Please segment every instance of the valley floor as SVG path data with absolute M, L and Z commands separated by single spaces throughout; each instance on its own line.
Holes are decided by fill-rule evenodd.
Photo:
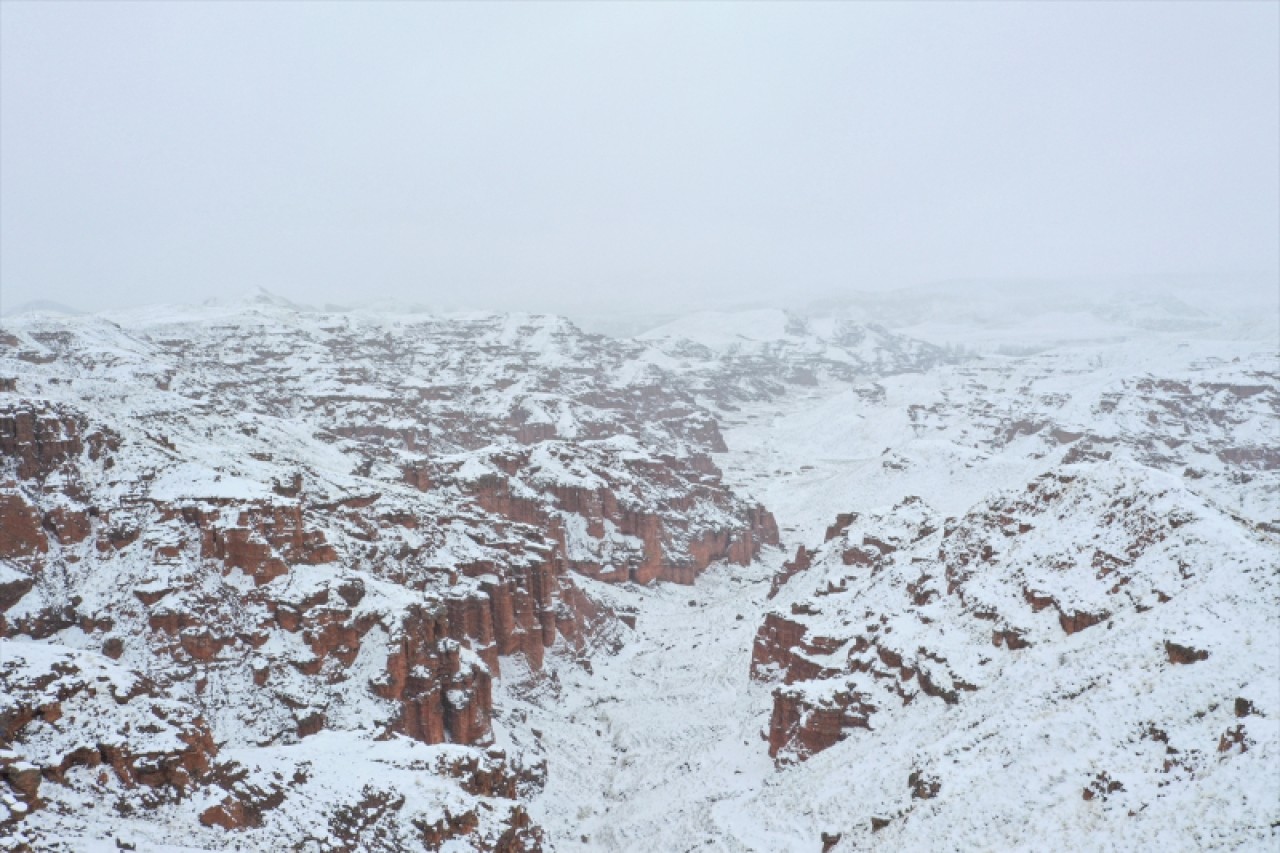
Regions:
M 768 726 L 769 689 L 747 678 L 752 643 L 779 552 L 746 568 L 722 566 L 705 573 L 692 588 L 663 584 L 650 589 L 592 588 L 592 592 L 638 609 L 639 621 L 617 654 L 594 656 L 591 672 L 560 658 L 550 679 L 540 678 L 530 693 L 509 686 L 499 701 L 506 714 L 524 716 L 527 729 L 541 734 L 539 745 L 549 757 L 547 786 L 530 808 L 534 818 L 546 828 L 557 850 L 647 851 L 660 850 L 811 850 L 816 839 L 799 840 L 763 830 L 744 810 L 744 802 L 776 777 L 760 733 Z
M 427 814 L 431 821 L 478 815 L 488 836 L 449 838 L 442 851 L 493 849 L 508 817 L 524 807 L 558 853 L 816 853 L 838 835 L 834 853 L 862 850 L 1275 850 L 1280 834 L 1280 577 L 1275 558 L 1280 518 L 1280 459 L 1274 452 L 1278 402 L 1270 344 L 1154 336 L 1150 341 L 1088 343 L 937 364 L 926 372 L 882 371 L 876 381 L 793 386 L 782 397 L 715 412 L 728 449 L 714 458 L 730 491 L 772 511 L 783 541 L 746 566 L 713 564 L 694 583 L 608 584 L 575 575 L 574 585 L 619 614 L 581 653 L 561 636 L 536 673 L 519 654 L 504 658 L 493 685 L 494 745 L 515 765 L 545 762 L 545 784 L 494 797 L 465 792 L 428 763 L 452 752 L 474 758 L 486 747 L 372 739 L 371 712 L 384 708 L 361 692 L 385 671 L 389 650 L 367 642 L 349 681 L 317 694 L 332 729 L 262 747 L 248 737 L 223 751 L 264 789 L 291 777 L 297 789 L 255 832 L 195 826 L 196 816 L 222 799 L 222 789 L 140 814 L 100 817 L 111 806 L 86 768 L 28 823 L 33 838 L 58 839 L 59 850 L 110 850 L 123 839 L 140 850 L 213 849 L 273 850 L 312 831 L 319 815 L 359 791 L 370 812 L 351 812 L 364 849 L 403 849 L 396 837 L 377 848 L 368 840 L 376 803 L 365 783 L 414 798 L 388 825 Z M 749 677 L 756 635 L 774 610 L 837 649 L 805 659 L 839 658 L 839 676 L 786 671 L 793 688 L 824 701 L 823 679 L 874 699 L 865 719 L 838 717 L 839 741 L 781 768 L 768 755 L 775 686 Z M 869 538 L 828 528 L 839 514 L 859 513 L 871 525 L 926 503 L 933 529 L 883 548 L 903 565 L 856 560 Z M 976 544 L 1012 542 L 1006 555 L 986 553 L 969 589 L 1001 604 L 1001 613 L 983 613 L 948 586 L 955 561 L 939 550 L 952 522 Z M 1078 490 L 1036 516 L 992 495 L 1028 495 L 1055 473 Z M 277 615 L 281 628 L 264 648 L 290 677 L 312 654 Z M 415 596 L 372 576 L 355 601 L 387 600 L 388 614 Z M 818 555 L 770 600 L 771 581 L 802 544 Z M 296 574 L 327 594 L 326 561 Z M 924 691 L 925 667 L 935 662 L 951 689 Z M 1076 630 L 1061 620 L 1069 612 L 1096 618 Z M 271 605 L 310 601 L 309 587 Z M 408 526 L 391 544 L 421 544 Z M 537 345 L 554 373 L 559 351 Z M 1036 585 L 1051 568 L 1062 589 Z M 241 709 L 230 709 L 218 727 L 231 730 Z M 920 797 L 914 780 L 924 775 L 935 789 Z M 121 593 L 144 603 L 151 586 Z M 496 340 L 522 327 L 502 322 Z M 337 450 L 328 468 L 347 470 Z
M 869 459 L 823 458 L 801 465 L 796 456 L 812 455 L 813 448 L 796 447 L 788 434 L 796 425 L 776 406 L 764 405 L 745 413 L 728 432 L 731 450 L 718 460 L 736 487 L 780 505 L 783 547 L 766 549 L 751 566 L 716 565 L 689 587 L 667 584 L 615 586 L 579 580 L 590 595 L 639 616 L 634 630 L 626 630 L 615 653 L 594 654 L 587 666 L 559 655 L 550 656 L 544 674 L 505 673 L 495 705 L 501 716 L 500 745 L 531 747 L 548 756 L 547 784 L 529 809 L 557 851 L 741 851 L 810 853 L 821 848 L 821 833 L 830 829 L 806 815 L 806 803 L 788 792 L 791 772 L 778 770 L 766 752 L 772 687 L 749 679 L 752 645 L 765 613 L 775 604 L 767 598 L 771 579 L 798 543 L 820 533 L 847 494 L 844 486 Z M 809 411 L 816 405 L 843 401 L 847 391 L 788 400 L 787 410 Z M 503 741 L 529 732 L 537 735 L 535 743 Z M 773 813 L 760 809 L 760 799 L 769 800 Z
M 937 379 L 917 375 L 888 381 L 877 419 L 863 420 L 856 391 L 830 388 L 736 413 L 724 428 L 730 452 L 717 459 L 731 485 L 760 500 L 777 515 L 784 542 L 749 567 L 713 566 L 691 588 L 665 584 L 644 588 L 581 582 L 590 594 L 638 617 L 617 648 L 579 661 L 551 654 L 544 674 L 505 672 L 498 697 L 500 745 L 547 756 L 547 785 L 529 807 L 557 851 L 819 851 L 824 832 L 845 835 L 838 849 L 1034 849 L 1048 832 L 1058 849 L 1266 848 L 1280 786 L 1271 765 L 1276 742 L 1274 720 L 1250 722 L 1258 747 L 1225 764 L 1212 753 L 1219 731 L 1234 721 L 1215 703 L 1195 714 L 1182 701 L 1209 695 L 1185 680 L 1204 673 L 1165 674 L 1151 665 L 1146 647 L 1159 645 L 1140 621 L 1118 622 L 1116 634 L 1087 633 L 1017 658 L 981 702 L 913 704 L 912 716 L 886 715 L 877 732 L 865 732 L 798 766 L 776 769 L 766 750 L 772 687 L 749 679 L 753 639 L 766 613 L 780 602 L 768 600 L 769 580 L 799 544 L 817 545 L 836 512 L 874 510 L 918 493 L 945 514 L 961 513 L 990 490 L 1019 486 L 1048 469 L 1055 460 L 1033 452 L 984 453 L 955 442 L 913 438 L 904 414 L 910 401 L 930 399 Z M 1171 796 L 1145 747 L 1130 745 L 1129 724 L 1143 714 L 1180 721 L 1177 736 L 1204 746 L 1201 767 Z M 1128 766 L 1139 813 L 1081 801 L 1081 783 L 1100 766 Z M 949 791 L 927 805 L 909 799 L 906 779 L 921 759 L 950 769 Z M 872 837 L 867 819 L 878 814 L 914 816 Z M 1249 679 L 1238 687 L 1274 704 L 1275 686 Z M 1055 698 L 1089 691 L 1075 710 Z M 1133 632 L 1132 648 L 1114 646 L 1120 632 Z M 1256 635 L 1266 646 L 1265 617 L 1257 616 Z M 1137 372 L 1124 363 L 1115 374 Z

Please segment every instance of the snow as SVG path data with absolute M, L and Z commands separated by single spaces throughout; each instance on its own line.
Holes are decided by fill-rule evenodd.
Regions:
M 1132 570 L 1173 598 L 1154 620 L 1125 609 L 1104 625 L 1065 638 L 1051 613 L 1036 621 L 1038 646 L 1013 653 L 991 649 L 989 637 L 936 634 L 914 619 L 893 621 L 895 642 L 906 648 L 929 641 L 957 673 L 982 673 L 1000 653 L 1002 668 L 976 676 L 981 688 L 954 706 L 927 699 L 876 716 L 874 726 L 799 764 L 776 769 L 764 753 L 773 686 L 748 680 L 752 640 L 767 610 L 787 607 L 828 581 L 818 566 L 775 601 L 766 601 L 767 581 L 784 557 L 773 551 L 747 569 L 722 566 L 701 576 L 693 588 L 587 588 L 639 617 L 636 630 L 616 654 L 594 656 L 589 674 L 568 657 L 552 658 L 551 677 L 507 678 L 499 698 L 511 743 L 528 737 L 525 724 L 541 733 L 534 746 L 548 756 L 548 785 L 530 807 L 561 850 L 709 849 L 731 851 L 813 851 L 824 833 L 843 834 L 841 849 L 934 849 L 942 837 L 957 849 L 1034 849 L 1046 838 L 1070 838 L 1073 849 L 1268 848 L 1280 810 L 1280 783 L 1272 769 L 1280 756 L 1280 727 L 1272 710 L 1246 719 L 1251 745 L 1243 754 L 1218 754 L 1218 737 L 1237 721 L 1224 690 L 1280 712 L 1280 631 L 1274 540 L 1259 540 L 1217 509 L 1225 503 L 1255 518 L 1275 517 L 1275 477 L 1248 491 L 1226 481 L 1197 480 L 1198 497 L 1181 477 L 1134 461 L 1151 429 L 1145 410 L 1132 419 L 1123 410 L 1135 377 L 1209 374 L 1195 381 L 1221 381 L 1210 374 L 1230 363 L 1238 376 L 1272 362 L 1250 342 L 1196 342 L 1110 336 L 1097 323 L 1039 358 L 994 357 L 978 365 L 992 376 L 977 385 L 970 366 L 878 379 L 873 387 L 824 387 L 742 407 L 726 417 L 729 452 L 717 458 L 729 480 L 776 512 L 788 544 L 817 544 L 837 512 L 876 513 L 912 495 L 923 495 L 942 515 L 961 516 L 1003 490 L 1018 489 L 1060 464 L 1066 450 L 1040 435 L 997 440 L 997 423 L 1048 410 L 1057 423 L 1117 441 L 1116 463 L 1080 465 L 1073 491 L 1077 515 L 1040 535 L 1009 563 L 1066 607 L 1097 608 L 1096 587 L 1046 567 L 1045 560 L 1065 548 L 1086 562 L 1094 547 L 1124 553 L 1123 531 L 1083 535 L 1086 524 L 1105 515 L 1107 502 L 1153 495 L 1152 518 L 1177 520 L 1186 552 L 1154 546 Z M 1167 637 L 1210 651 L 1216 666 L 1170 666 L 1162 646 Z M 1106 802 L 1085 802 L 1080 791 L 1100 771 L 1122 780 L 1126 789 Z M 907 779 L 917 769 L 938 775 L 944 787 L 936 800 L 912 800 Z M 1141 729 L 1157 721 L 1185 759 L 1166 775 L 1164 744 L 1142 740 Z M 913 423 L 908 406 L 942 405 L 942 421 Z M 1264 425 L 1255 414 L 1228 428 L 1244 444 Z M 820 699 L 834 684 L 812 680 L 789 687 Z M 993 578 L 978 578 L 973 594 L 1005 595 Z M 1108 417 L 1097 406 L 1108 393 L 1122 396 L 1121 408 Z M 872 678 L 857 674 L 838 685 L 871 691 Z M 1009 406 L 999 418 L 971 419 L 991 404 Z M 842 612 L 832 610 L 825 634 L 839 636 Z M 1189 558 L 1200 573 L 1188 583 L 1177 566 Z M 873 836 L 871 817 L 890 820 Z
M 240 477 L 226 475 L 214 469 L 194 463 L 185 463 L 174 467 L 155 479 L 149 493 L 154 500 L 172 501 L 190 498 L 222 499 L 227 500 L 268 500 L 273 492 L 265 484 Z
M 537 729 L 549 762 L 548 787 L 530 803 L 530 813 L 549 830 L 558 850 L 677 850 L 712 842 L 723 850 L 754 828 L 741 824 L 741 812 L 757 790 L 770 784 L 774 773 L 759 736 L 768 719 L 769 687 L 750 682 L 746 665 L 764 591 L 782 554 L 773 550 L 765 560 L 746 568 L 721 566 L 703 575 L 693 588 L 671 586 L 609 588 L 587 583 L 587 590 L 640 611 L 637 627 L 616 655 L 594 657 L 591 674 L 564 659 L 552 660 L 560 690 L 553 690 L 544 676 L 522 683 L 508 675 L 496 700 L 506 721 L 525 715 L 527 727 L 504 724 L 502 736 L 514 743 L 528 742 L 528 731 Z M 757 849 L 811 851 L 813 842 L 772 829 L 756 838 Z
M 523 793 L 552 850 L 816 851 L 823 833 L 842 833 L 840 850 L 883 849 L 1268 849 L 1280 817 L 1280 634 L 1276 563 L 1280 475 L 1265 466 L 1228 465 L 1223 450 L 1274 445 L 1277 391 L 1273 342 L 1227 332 L 1200 306 L 1115 301 L 1098 308 L 1068 297 L 1032 312 L 1023 299 L 919 310 L 908 302 L 877 307 L 897 329 L 980 356 L 947 363 L 938 350 L 851 322 L 852 313 L 805 317 L 774 309 L 690 315 L 590 355 L 568 321 L 532 315 L 404 316 L 375 307 L 336 316 L 260 298 L 205 308 L 163 307 L 75 320 L 80 349 L 62 365 L 22 364 L 23 394 L 88 412 L 125 436 L 116 472 L 94 468 L 96 501 L 111 508 L 151 501 L 288 503 L 275 489 L 298 473 L 311 502 L 379 494 L 378 515 L 448 520 L 396 533 L 391 543 L 434 567 L 527 560 L 531 550 L 512 555 L 455 487 L 500 474 L 502 459 L 527 453 L 525 480 L 512 479 L 513 496 L 566 486 L 668 508 L 681 493 L 657 494 L 629 469 L 698 451 L 699 443 L 663 433 L 623 435 L 607 406 L 586 405 L 575 392 L 670 383 L 698 405 L 657 415 L 682 424 L 714 411 L 729 450 L 715 457 L 729 485 L 775 512 L 785 543 L 746 567 L 715 565 L 691 587 L 612 585 L 574 578 L 589 597 L 637 617 L 636 628 L 604 633 L 584 652 L 559 643 L 540 674 L 505 658 L 495 688 L 497 745 L 519 760 L 548 762 L 545 788 Z M 303 635 L 276 630 L 234 670 L 219 671 L 199 702 L 224 751 L 264 788 L 306 766 L 311 775 L 259 833 L 239 840 L 193 822 L 214 800 L 160 805 L 152 816 L 103 816 L 109 801 L 85 769 L 23 825 L 65 831 L 74 849 L 113 849 L 106 833 L 150 850 L 248 848 L 311 831 L 318 818 L 308 803 L 343 804 L 367 785 L 407 794 L 404 816 L 433 821 L 477 802 L 432 768 L 441 759 L 482 755 L 480 750 L 374 737 L 393 707 L 362 689 L 382 676 L 396 638 L 380 625 L 364 635 L 353 664 L 327 672 L 351 686 L 330 692 L 291 671 L 270 687 L 306 709 L 323 708 L 329 729 L 291 744 L 292 715 L 236 707 L 232 697 L 253 696 L 252 669 L 311 655 Z M 880 703 L 870 727 L 795 765 L 775 767 L 764 741 L 777 684 L 749 678 L 752 644 L 766 613 L 819 603 L 809 627 L 840 642 L 810 660 L 839 670 L 868 611 L 884 618 L 881 637 L 946 658 L 933 674 L 945 688 L 961 677 L 979 688 L 952 705 L 928 697 Z M 0 667 L 23 684 L 69 664 L 102 693 L 84 692 L 61 725 L 34 722 L 21 748 L 28 759 L 52 762 L 85 739 L 109 741 L 140 711 L 115 702 L 146 674 L 135 658 L 116 663 L 91 650 L 101 640 L 75 625 L 44 641 L 0 640 Z M 349 576 L 364 584 L 357 619 L 478 591 L 494 574 L 425 589 L 375 576 L 359 533 L 334 528 L 342 562 L 297 568 L 270 589 L 288 607 Z M 996 551 L 996 567 L 965 582 L 972 604 L 993 607 L 1033 643 L 1017 652 L 991 646 L 991 629 L 948 598 L 906 607 L 900 590 L 926 566 L 939 567 L 945 520 Z M 104 556 L 76 591 L 90 607 L 183 585 L 201 565 L 193 552 L 154 563 L 127 549 Z M 556 438 L 526 446 L 480 434 L 444 447 L 380 441 L 377 431 L 415 430 L 423 411 L 555 426 Z M 556 510 L 570 560 L 610 567 L 643 545 L 608 522 L 593 536 L 583 515 Z M 1119 555 L 1136 546 L 1133 528 L 1100 524 L 1122 501 L 1162 532 L 1129 565 L 1130 590 L 1110 593 L 1090 565 L 1096 550 Z M 998 515 L 1030 484 L 1067 472 L 1060 503 L 1026 532 Z M 359 372 L 327 345 L 356 329 L 395 357 L 396 377 Z M 873 578 L 856 575 L 839 557 L 869 534 L 895 543 L 903 556 Z M 1108 621 L 1071 635 L 1024 599 L 1023 587 L 1070 610 L 1109 611 Z M 817 703 L 840 689 L 885 693 L 871 673 L 855 672 L 786 685 Z M 91 557 L 88 542 L 5 617 L 25 617 Z M 352 473 L 354 439 L 325 431 L 337 425 L 372 429 L 381 456 L 372 476 Z M 215 354 L 234 335 L 237 354 L 193 377 L 165 341 L 184 341 Z M 452 485 L 423 493 L 400 482 L 401 465 L 427 461 L 448 470 Z M 65 328 L 67 319 L 29 314 L 8 322 L 25 347 L 47 351 L 32 335 Z M 800 543 L 821 554 L 770 601 L 771 578 Z M 272 399 L 239 396 L 240 371 L 265 362 Z M 254 579 L 237 571 L 200 580 L 230 598 L 255 590 Z M 1205 663 L 1171 665 L 1162 644 L 1170 640 L 1211 652 Z M 1083 800 L 1081 788 L 1104 771 L 1125 786 L 1106 800 Z M 913 799 L 906 779 L 919 771 L 942 780 L 938 798 Z M 248 633 L 261 615 L 230 609 L 217 617 Z M 1247 751 L 1217 745 L 1233 725 L 1247 726 Z M 837 512 L 861 517 L 821 551 Z M 168 594 L 152 613 L 180 612 L 190 605 L 181 592 Z M 1259 713 L 1237 719 L 1231 700 L 1247 696 Z M 814 369 L 811 383 L 780 379 L 792 368 Z M 0 560 L 0 585 L 28 576 Z M 158 543 L 174 532 L 156 522 L 143 535 Z M 119 471 L 155 474 L 137 489 Z M 172 726 L 149 745 L 177 747 Z M 464 665 L 483 670 L 481 657 L 462 647 Z M 695 521 L 713 510 L 696 504 L 681 517 Z M 462 707 L 472 695 L 450 689 L 447 702 Z M 488 808 L 504 813 L 513 802 L 488 798 Z M 1264 389 L 1240 398 L 1229 386 Z M 1157 725 L 1168 744 L 1142 733 Z M 165 825 L 193 828 L 175 839 Z
M 775 309 L 763 309 L 732 312 L 703 312 L 687 315 L 647 331 L 636 337 L 640 340 L 657 341 L 668 339 L 687 340 L 714 350 L 724 350 L 747 343 L 767 342 L 780 340 L 788 335 L 789 318 L 785 312 Z

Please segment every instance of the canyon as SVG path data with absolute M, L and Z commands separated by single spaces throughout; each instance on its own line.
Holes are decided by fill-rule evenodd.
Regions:
M 1212 847 L 1266 849 L 1280 830 L 1280 452 L 1280 397 L 1271 330 L 1183 304 L 1097 300 L 1073 306 L 1076 315 L 927 316 L 909 302 L 867 317 L 865 306 L 688 314 L 629 338 L 609 338 L 553 316 L 305 309 L 265 295 L 235 303 L 74 316 L 35 314 L 4 318 L 0 342 L 0 836 L 4 850 L 825 850 L 1028 847 L 1049 836 L 1079 849 Z

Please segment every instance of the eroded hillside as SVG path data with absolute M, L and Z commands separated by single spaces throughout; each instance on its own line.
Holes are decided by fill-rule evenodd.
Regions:
M 586 334 L 559 317 L 317 313 L 264 302 L 77 318 L 30 316 L 6 322 L 0 348 L 0 647 L 3 837 L 12 849 L 82 849 L 116 840 L 142 848 L 348 850 L 845 849 L 909 847 L 942 833 L 960 846 L 1025 844 L 1040 823 L 1102 841 L 1263 844 L 1279 817 L 1265 765 L 1276 758 L 1279 472 L 1274 437 L 1280 405 L 1270 354 L 1244 344 L 1170 342 L 1156 336 L 981 358 L 840 318 L 766 312 L 695 316 L 627 341 Z

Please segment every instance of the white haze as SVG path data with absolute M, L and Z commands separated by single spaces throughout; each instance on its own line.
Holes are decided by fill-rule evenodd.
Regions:
M 308 304 L 396 301 L 441 308 L 474 307 L 648 316 L 714 305 L 802 302 L 942 281 L 1002 280 L 1037 293 L 1045 281 L 1195 290 L 1207 301 L 1226 283 L 1274 302 L 1280 238 L 1280 5 L 1273 3 L 561 4 L 3 3 L 0 21 L 0 311 L 42 299 L 88 310 L 161 301 L 190 302 L 266 290 Z

